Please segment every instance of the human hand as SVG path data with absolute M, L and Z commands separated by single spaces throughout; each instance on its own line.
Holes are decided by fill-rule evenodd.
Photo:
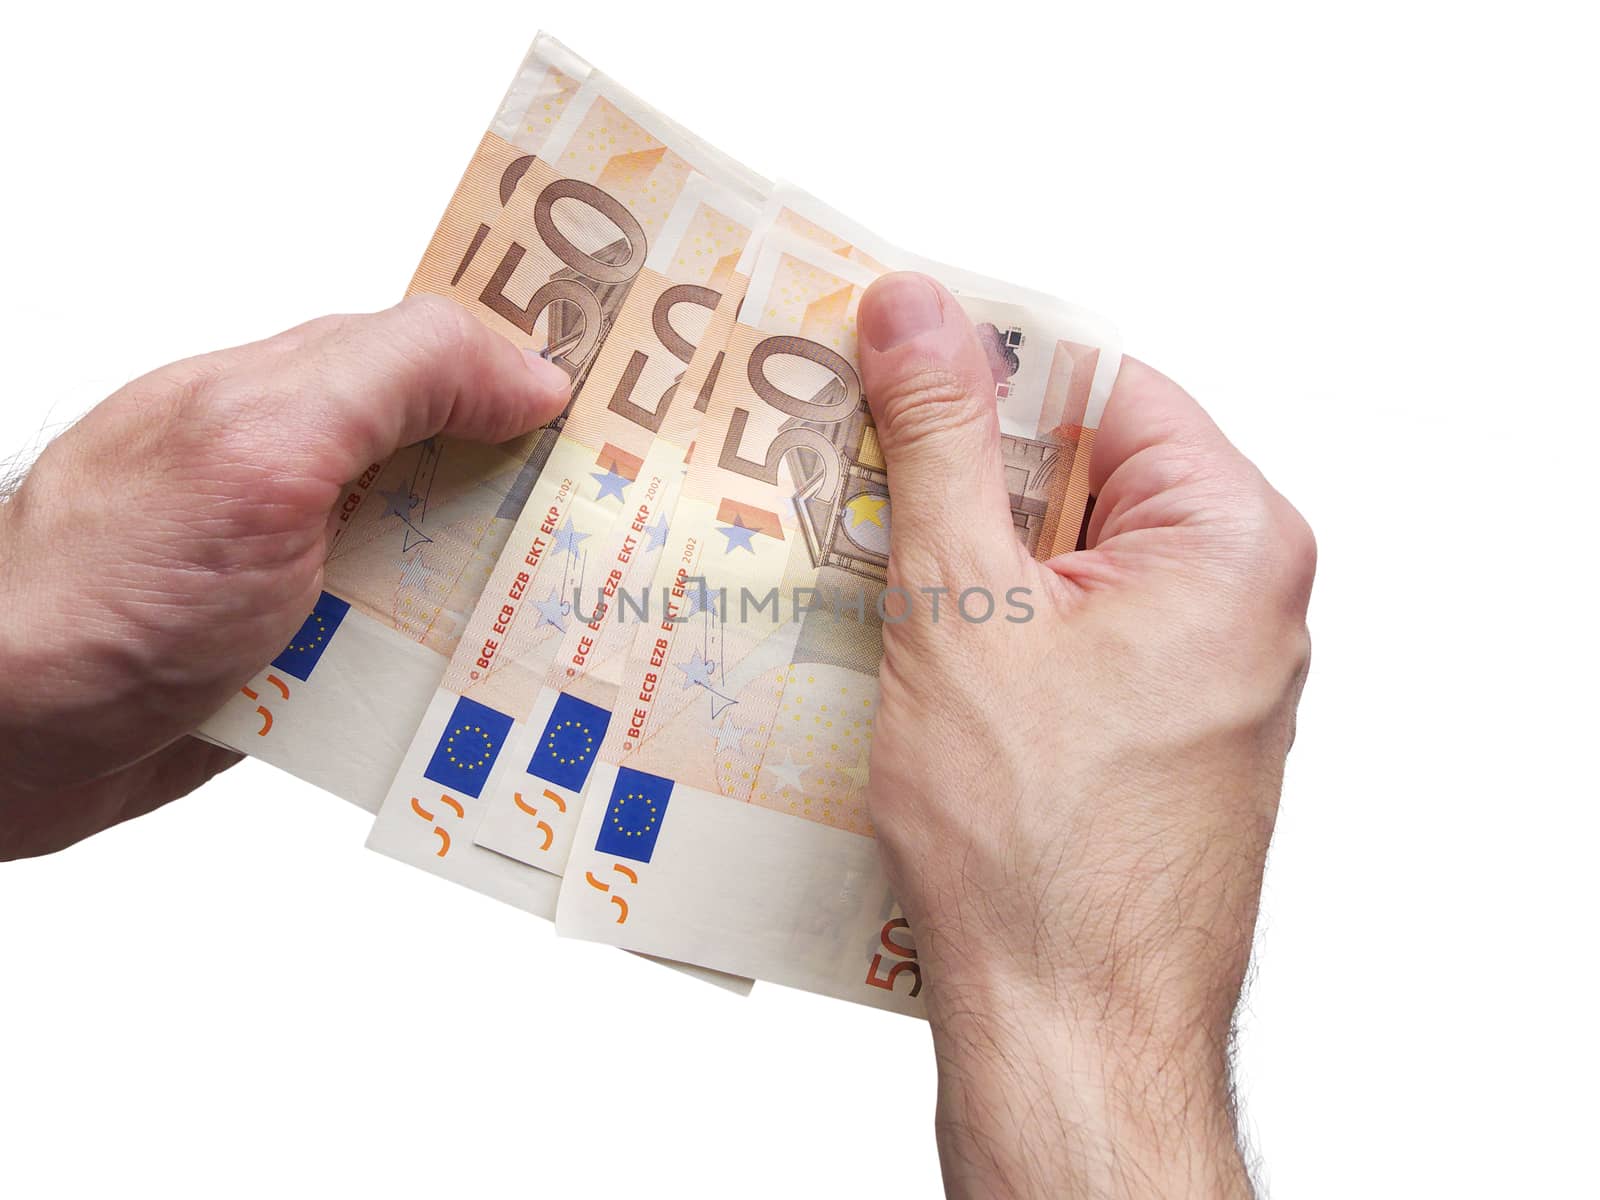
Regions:
M 938 1127 L 946 1181 L 953 1195 L 1248 1195 L 1234 1126 L 1227 1066 L 1231 1023 L 1250 953 L 1264 862 L 1309 653 L 1305 617 L 1316 557 L 1309 527 L 1178 386 L 1138 362 L 1125 359 L 1092 455 L 1095 506 L 1084 551 L 1034 563 L 1015 537 L 1002 471 L 992 375 L 968 319 L 945 290 L 917 276 L 895 275 L 875 283 L 860 304 L 861 364 L 895 499 L 888 583 L 903 588 L 1030 588 L 1033 620 L 971 624 L 916 602 L 907 620 L 887 625 L 868 798 L 887 871 L 916 938 L 940 1069 Z
M 0 826 L 0 860 L 50 852 L 189 791 L 238 757 L 186 736 L 288 642 L 319 595 L 332 507 L 348 481 L 402 446 L 439 434 L 496 443 L 524 433 L 559 413 L 571 390 L 563 369 L 511 345 L 449 301 L 424 295 L 377 314 L 324 317 L 260 342 L 171 364 L 125 386 L 46 448 L 14 494 L 0 508 Z

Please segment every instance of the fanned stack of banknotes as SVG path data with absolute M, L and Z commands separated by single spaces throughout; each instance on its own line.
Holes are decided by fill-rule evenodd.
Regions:
M 201 729 L 202 735 L 262 759 L 376 813 L 369 847 L 557 923 L 557 931 L 639 952 L 736 991 L 758 978 L 919 1016 L 924 979 L 910 935 L 879 865 L 864 797 L 873 735 L 892 497 L 856 365 L 856 307 L 867 284 L 887 270 L 920 269 L 944 281 L 977 324 L 992 364 L 1016 534 L 1039 559 L 1074 547 L 1084 515 L 1092 438 L 1120 362 L 1116 334 L 1105 321 L 1056 300 L 903 253 L 793 186 L 770 183 L 717 151 L 546 35 L 539 35 L 476 150 L 409 287 L 455 300 L 494 330 L 562 365 L 574 382 L 570 407 L 545 429 L 494 447 L 433 438 L 372 465 L 346 489 L 318 603 L 289 646 Z

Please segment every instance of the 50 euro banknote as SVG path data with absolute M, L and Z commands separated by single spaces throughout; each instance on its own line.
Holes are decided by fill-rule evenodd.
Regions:
M 700 433 L 654 582 L 670 599 L 665 619 L 637 631 L 614 712 L 588 779 L 556 920 L 560 932 L 908 1013 L 921 1013 L 921 966 L 882 872 L 863 799 L 874 720 L 890 522 L 918 517 L 896 513 L 856 363 L 856 309 L 875 272 L 790 235 L 765 238 Z M 1054 301 L 934 268 L 950 277 L 990 354 L 1016 535 L 1039 558 L 1073 547 L 1084 510 L 1093 433 L 1120 363 L 1116 334 L 1103 320 Z M 874 245 L 891 265 L 930 266 Z
M 497 447 L 433 438 L 371 466 L 350 485 L 338 511 L 322 597 L 283 653 L 201 728 L 202 735 L 252 754 L 376 812 L 494 566 L 564 427 L 565 415 L 543 429 Z M 573 375 L 575 400 L 632 282 L 682 188 L 693 178 L 711 175 L 758 202 L 765 183 L 615 86 L 553 38 L 538 36 L 458 186 L 408 290 L 448 296 L 516 344 L 544 351 Z M 649 111 L 648 127 L 633 117 Z
M 866 249 L 844 240 L 844 220 L 803 192 L 780 185 L 758 216 L 737 264 L 720 285 L 715 309 L 677 386 L 682 397 L 665 415 L 639 478 L 649 484 L 632 519 L 615 521 L 609 540 L 599 537 L 592 582 L 564 590 L 554 616 L 513 603 L 500 606 L 481 654 L 464 641 L 445 680 L 495 708 L 495 720 L 510 719 L 509 732 L 482 788 L 480 821 L 472 838 L 479 846 L 558 875 L 564 871 L 581 810 L 583 785 L 606 731 L 638 621 L 648 619 L 656 562 L 668 536 L 693 441 L 725 357 L 726 343 L 763 239 L 774 230 L 795 235 L 875 270 L 886 269 Z M 551 658 L 529 653 L 527 635 L 517 632 L 517 622 L 566 627 Z M 701 254 L 698 239 L 676 251 L 679 270 L 694 270 L 688 253 Z M 505 554 L 512 558 L 527 538 L 513 535 Z M 633 363 L 641 368 L 647 360 L 635 350 Z M 490 588 L 482 605 L 488 610 L 495 594 Z
M 655 564 L 669 529 L 691 442 L 706 406 L 705 389 L 715 384 L 725 358 L 725 343 L 760 246 L 769 232 L 801 238 L 876 274 L 888 270 L 887 262 L 937 272 L 957 289 L 981 294 L 1004 291 L 1046 308 L 1055 301 L 904 253 L 798 187 L 780 182 L 769 197 L 683 378 L 696 403 L 676 406 L 658 435 L 647 470 L 649 506 L 632 522 L 617 521 L 610 542 L 601 542 L 596 561 L 604 566 L 586 603 L 582 586 L 562 593 L 556 620 L 517 604 L 499 604 L 492 588 L 485 593 L 484 608 L 496 614 L 482 653 L 464 641 L 456 658 L 477 659 L 472 667 L 454 663 L 446 678 L 447 689 L 470 678 L 469 689 L 498 671 L 500 679 L 477 690 L 493 696 L 491 718 L 509 726 L 483 786 L 473 840 L 481 847 L 558 874 L 564 871 L 582 808 L 583 786 L 609 723 L 635 630 L 656 601 L 651 585 Z M 554 625 L 557 618 L 568 627 L 552 660 L 511 648 L 529 640 L 515 631 L 517 621 Z M 1041 383 L 1011 375 L 1004 386 L 1021 394 L 1041 391 Z M 513 558 L 526 538 L 513 535 L 505 554 Z M 549 671 L 540 685 L 533 667 L 547 662 Z M 512 870 L 485 859 L 485 870 Z M 418 740 L 431 747 L 431 725 Z
M 475 844 L 473 837 L 491 793 L 511 787 L 516 803 L 535 811 L 523 791 L 546 809 L 550 803 L 519 781 L 518 765 L 539 757 L 538 737 L 521 718 L 534 702 L 560 648 L 576 637 L 580 663 L 595 653 L 578 600 L 589 582 L 602 597 L 620 580 L 648 570 L 665 538 L 667 519 L 701 409 L 710 401 L 704 373 L 694 374 L 697 347 L 717 345 L 727 335 L 714 318 L 725 291 L 742 290 L 736 268 L 759 210 L 740 195 L 702 175 L 686 182 L 621 305 L 529 498 L 390 786 L 369 839 L 369 847 L 542 915 L 552 916 L 556 884 L 550 874 Z M 589 733 L 579 725 L 562 738 L 562 749 L 578 753 Z

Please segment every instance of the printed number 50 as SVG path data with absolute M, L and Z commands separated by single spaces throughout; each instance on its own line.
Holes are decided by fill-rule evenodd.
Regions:
M 882 952 L 873 955 L 864 983 L 888 990 L 894 989 L 896 979 L 902 974 L 908 974 L 912 980 L 908 995 L 914 997 L 919 994 L 922 986 L 922 979 L 915 949 L 908 945 L 902 946 L 890 936 L 896 929 L 908 929 L 908 922 L 903 918 L 893 918 L 884 925 L 880 934 L 880 941 L 883 949 L 902 960 L 890 963 L 886 974 L 879 974 L 886 958 Z

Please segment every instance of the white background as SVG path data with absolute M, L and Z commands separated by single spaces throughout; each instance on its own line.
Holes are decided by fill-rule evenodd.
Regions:
M 789 177 L 913 250 L 1070 297 L 1118 320 L 1131 350 L 1185 383 L 1312 521 L 1323 550 L 1312 614 L 1316 653 L 1270 865 L 1254 983 L 1242 1015 L 1241 1094 L 1264 1178 L 1279 1196 L 1554 1194 L 1592 1187 L 1596 811 L 1593 599 L 1597 214 L 1593 33 L 1527 3 L 1475 17 L 1466 5 L 1211 6 L 838 4 L 210 3 L 25 5 L 0 44 L 4 368 L 0 453 L 22 448 L 136 374 L 183 355 L 252 339 L 324 311 L 380 308 L 398 297 L 527 44 L 541 24 L 673 116 L 759 170 Z M 367 816 L 284 775 L 248 763 L 171 808 L 46 860 L 0 865 L 0 1191 L 9 1196 L 486 1195 L 924 1196 L 938 1189 L 929 1034 L 921 1024 L 768 986 L 742 1002 L 617 952 L 556 939 L 536 920 L 363 850 Z

